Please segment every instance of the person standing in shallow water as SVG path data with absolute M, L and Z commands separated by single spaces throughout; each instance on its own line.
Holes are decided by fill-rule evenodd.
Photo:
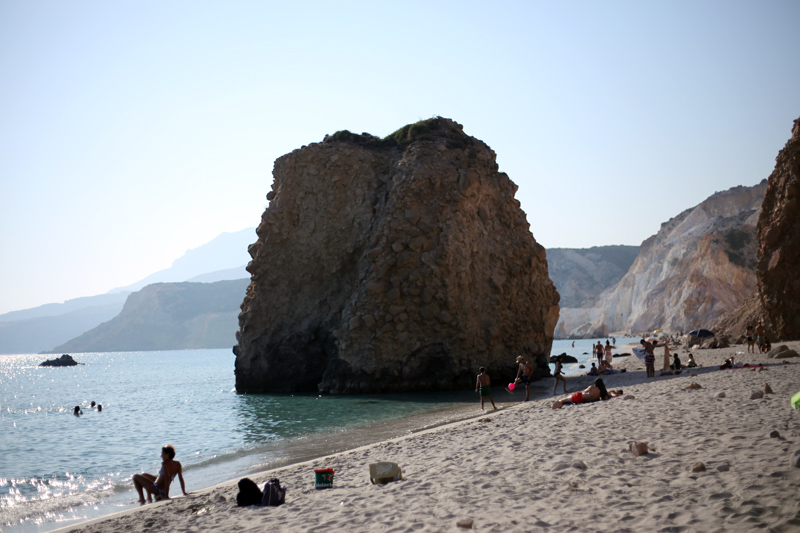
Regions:
M 486 372 L 485 367 L 481 367 L 479 375 L 477 376 L 476 391 L 480 393 L 481 406 L 481 410 L 484 411 L 484 401 L 487 396 L 489 398 L 494 409 L 494 410 L 498 410 L 493 400 L 491 393 L 491 383 L 490 378 Z

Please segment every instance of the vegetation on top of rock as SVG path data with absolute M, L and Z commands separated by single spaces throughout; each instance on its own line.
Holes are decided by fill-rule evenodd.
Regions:
M 448 148 L 463 148 L 471 144 L 471 140 L 461 129 L 460 125 L 454 128 L 454 122 L 440 117 L 434 117 L 404 126 L 382 139 L 369 133 L 365 132 L 358 134 L 353 133 L 348 130 L 340 130 L 331 135 L 326 135 L 323 142 L 345 142 L 373 148 L 385 148 L 404 147 L 421 140 L 430 140 L 437 136 L 446 138 Z

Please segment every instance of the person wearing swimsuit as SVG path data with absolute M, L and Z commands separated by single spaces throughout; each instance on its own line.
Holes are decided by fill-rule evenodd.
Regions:
M 157 502 L 169 498 L 169 488 L 176 475 L 179 479 L 183 495 L 189 494 L 185 491 L 185 484 L 182 474 L 182 466 L 180 462 L 174 461 L 175 451 L 173 445 L 168 445 L 161 448 L 162 464 L 158 477 L 148 473 L 135 474 L 132 479 L 139 496 L 139 503 L 143 504 L 147 502 L 152 503 L 154 497 Z M 144 493 L 145 489 L 147 492 L 147 499 L 145 502 Z
M 597 378 L 594 383 L 582 391 L 574 393 L 571 395 L 556 401 L 552 405 L 552 409 L 558 409 L 568 404 L 590 403 L 599 400 L 606 400 L 610 398 L 610 396 L 601 378 Z

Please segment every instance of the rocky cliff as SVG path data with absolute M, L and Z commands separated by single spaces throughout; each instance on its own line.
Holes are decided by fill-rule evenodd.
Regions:
M 737 187 L 715 194 L 698 205 L 663 224 L 659 232 L 642 243 L 639 254 L 630 269 L 617 285 L 603 292 L 595 303 L 579 309 L 563 308 L 556 333 L 557 337 L 606 336 L 609 332 L 622 331 L 642 332 L 657 329 L 668 331 L 690 330 L 699 327 L 709 327 L 721 317 L 739 306 L 755 288 L 756 224 L 766 185 L 765 181 L 753 187 Z
M 63 352 L 171 350 L 175 349 L 228 348 L 234 343 L 239 305 L 250 280 L 243 279 L 210 283 L 158 283 L 149 285 L 129 295 L 121 312 L 114 318 L 53 349 L 51 353 Z
M 774 340 L 800 339 L 800 258 L 800 218 L 798 214 L 798 191 L 800 187 L 800 118 L 794 121 L 791 138 L 777 156 L 775 168 L 769 177 L 758 223 L 758 246 L 756 271 L 757 287 L 752 296 L 738 309 L 725 318 L 718 326 L 722 332 L 736 336 L 740 335 L 746 325 L 763 319 L 769 335 Z
M 535 363 L 539 375 L 549 374 L 547 363 L 558 312 L 558 295 L 548 276 L 545 250 L 535 242 L 523 211 L 514 196 L 517 186 L 497 168 L 493 151 L 482 142 L 463 133 L 461 125 L 439 117 L 405 127 L 385 139 L 342 132 L 281 157 L 275 162 L 270 203 L 257 230 L 258 241 L 250 247 L 252 279 L 240 313 L 235 372 L 238 392 L 313 391 L 341 393 L 471 388 L 479 366 L 514 372 L 514 357 L 522 353 Z
M 549 274 L 560 296 L 560 307 L 565 308 L 577 308 L 594 302 L 603 291 L 617 284 L 627 272 L 638 254 L 639 246 L 601 246 L 583 249 L 551 248 L 547 250 L 547 257 Z

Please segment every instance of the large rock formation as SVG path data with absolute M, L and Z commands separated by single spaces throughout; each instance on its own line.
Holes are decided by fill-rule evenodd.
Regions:
M 121 312 L 112 319 L 55 348 L 52 352 L 70 351 L 77 352 L 139 351 L 214 348 L 227 348 L 234 342 L 239 306 L 248 283 L 247 279 L 209 283 L 155 283 L 129 295 Z
M 756 273 L 757 289 L 743 305 L 720 322 L 719 328 L 725 332 L 736 335 L 741 333 L 747 324 L 755 324 L 757 320 L 763 320 L 772 340 L 800 339 L 800 246 L 800 217 L 798 213 L 798 192 L 800 188 L 800 117 L 794 123 L 791 138 L 777 156 L 775 168 L 769 178 L 758 222 L 758 247 Z
M 557 337 L 592 337 L 620 331 L 641 332 L 659 329 L 672 332 L 710 326 L 722 316 L 738 307 L 755 288 L 756 224 L 766 185 L 765 181 L 753 187 L 740 186 L 713 195 L 698 205 L 663 224 L 659 232 L 642 243 L 639 254 L 630 269 L 616 286 L 603 292 L 594 303 L 578 309 L 563 308 L 556 333 Z
M 560 296 L 560 307 L 565 308 L 577 308 L 595 301 L 603 291 L 617 284 L 628 271 L 639 252 L 639 246 L 629 246 L 617 245 L 595 247 L 583 249 L 551 248 L 547 250 L 547 257 L 549 274 Z
M 257 232 L 259 240 L 250 247 L 252 280 L 241 309 L 235 370 L 238 392 L 316 391 L 341 393 L 471 388 L 479 366 L 494 368 L 497 376 L 515 371 L 514 358 L 521 353 L 534 361 L 539 375 L 549 374 L 548 359 L 558 312 L 558 296 L 548 276 L 545 250 L 533 240 L 525 215 L 514 196 L 517 186 L 497 168 L 493 151 L 483 143 L 463 133 L 461 125 L 441 117 L 407 126 L 386 139 L 341 132 L 279 158 L 275 163 L 273 189 Z

